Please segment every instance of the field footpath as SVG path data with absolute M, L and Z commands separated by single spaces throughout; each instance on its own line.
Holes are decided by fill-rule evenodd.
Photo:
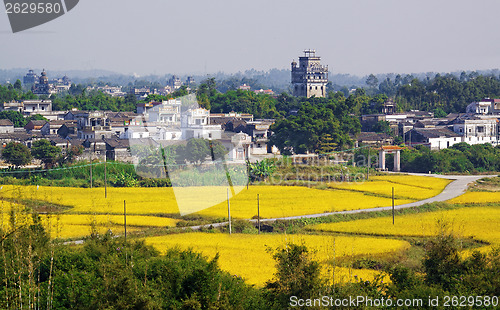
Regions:
M 409 175 L 433 177 L 454 180 L 454 181 L 447 185 L 441 193 L 433 197 L 419 201 L 395 206 L 394 209 L 397 210 L 415 207 L 429 203 L 446 201 L 464 194 L 467 190 L 470 184 L 480 179 L 487 178 L 496 177 L 499 175 L 442 175 L 419 173 L 401 173 L 404 175 Z M 261 223 L 272 222 L 279 220 L 293 220 L 309 218 L 318 218 L 332 215 L 355 214 L 373 212 L 388 211 L 392 210 L 392 206 L 384 207 L 344 211 L 340 211 L 306 215 L 286 217 L 265 219 L 261 219 Z M 228 226 L 229 222 L 220 222 L 222 223 L 217 223 L 194 226 L 186 227 L 194 230 L 198 230 L 203 228 Z M 257 219 L 253 219 L 249 222 L 257 223 Z

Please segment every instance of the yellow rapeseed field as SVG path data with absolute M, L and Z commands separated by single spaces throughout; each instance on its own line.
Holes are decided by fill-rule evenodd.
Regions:
M 13 186 L 5 185 L 0 192 L 0 197 L 25 199 L 45 201 L 53 203 L 72 207 L 71 213 L 89 213 L 122 214 L 125 200 L 127 205 L 127 213 L 140 215 L 145 214 L 178 214 L 178 210 L 172 188 L 108 188 L 108 198 L 105 198 L 104 188 L 75 188 L 35 186 Z
M 43 224 L 50 233 L 52 238 L 76 238 L 88 236 L 94 229 L 97 233 L 102 234 L 110 230 L 115 234 L 122 234 L 124 231 L 124 219 L 123 215 L 103 215 L 81 214 L 52 214 L 42 216 Z M 127 216 L 127 230 L 131 232 L 136 231 L 146 227 L 173 227 L 179 221 L 174 219 L 148 216 Z
M 473 237 L 479 240 L 485 241 L 494 245 L 500 245 L 500 206 L 495 207 L 471 207 L 452 210 L 441 211 L 409 215 L 397 216 L 395 220 L 395 225 L 392 225 L 392 217 L 384 217 L 344 222 L 314 225 L 309 227 L 310 230 L 320 231 L 378 235 L 389 236 L 432 236 L 437 234 L 440 226 L 438 222 L 442 225 L 446 225 L 456 233 L 465 237 Z
M 271 218 L 330 212 L 337 211 L 383 207 L 391 205 L 391 199 L 382 197 L 369 196 L 362 193 L 342 190 L 322 190 L 296 186 L 254 186 L 244 190 L 235 197 L 230 200 L 231 206 L 231 216 L 237 218 L 251 218 L 257 215 L 257 194 L 260 194 L 260 215 L 264 218 Z M 227 201 L 210 208 L 199 212 L 199 214 L 214 217 L 227 217 Z M 397 205 L 412 202 L 412 200 L 399 199 L 395 201 Z
M 207 257 L 212 258 L 219 252 L 219 264 L 222 269 L 244 278 L 248 283 L 262 285 L 267 281 L 272 279 L 275 271 L 275 262 L 267 249 L 275 249 L 283 246 L 287 243 L 305 244 L 312 253 L 315 259 L 325 264 L 331 264 L 334 260 L 349 256 L 385 253 L 407 249 L 410 245 L 406 242 L 399 240 L 359 237 L 338 237 L 315 235 L 259 235 L 200 233 L 185 233 L 181 234 L 145 238 L 146 242 L 164 253 L 168 248 L 177 247 L 184 249 L 190 248 L 203 253 Z M 353 270 L 337 267 L 335 271 L 336 280 L 355 281 L 355 277 L 371 280 L 377 272 L 368 270 Z
M 0 197 L 40 200 L 73 207 L 69 212 L 73 213 L 90 214 L 123 214 L 123 201 L 126 200 L 127 213 L 136 215 L 151 214 L 178 214 L 179 212 L 172 188 L 108 188 L 108 198 L 104 198 L 104 188 L 78 188 L 22 186 L 5 186 L 0 192 Z M 257 215 L 257 193 L 261 198 L 261 216 L 265 218 L 290 216 L 348 210 L 389 206 L 392 201 L 388 198 L 369 196 L 362 193 L 337 190 L 322 190 L 296 186 L 251 186 L 249 190 L 245 189 L 231 199 L 232 216 L 236 218 L 250 218 Z M 223 201 L 213 207 L 199 212 L 199 214 L 215 217 L 227 217 L 227 202 Z M 210 198 L 211 188 L 204 187 L 193 190 L 193 188 L 180 188 L 193 196 Z M 398 199 L 395 204 L 401 204 L 412 202 L 412 200 Z
M 98 225 L 124 225 L 124 217 L 123 215 L 81 214 L 53 214 L 50 218 L 57 219 L 62 223 L 66 225 L 90 225 L 94 223 Z M 175 226 L 178 220 L 163 217 L 147 216 L 132 216 L 128 215 L 126 219 L 127 221 L 127 226 L 146 227 L 164 227 Z
M 500 192 L 480 192 L 470 191 L 458 197 L 452 199 L 447 202 L 457 204 L 470 204 L 493 203 L 500 203 Z
M 396 197 L 404 198 L 412 200 L 423 200 L 438 195 L 451 180 L 448 180 L 426 177 L 426 182 L 422 182 L 421 185 L 407 185 L 400 182 L 384 181 L 390 179 L 387 177 L 378 177 L 378 179 L 373 181 L 348 183 L 330 183 L 329 187 L 337 189 L 351 190 L 356 191 L 378 194 L 388 197 L 392 196 L 392 188 L 394 187 L 395 198 Z M 432 183 L 430 188 L 428 182 Z M 436 180 L 439 182 L 430 182 Z
M 93 232 L 98 234 L 103 235 L 109 231 L 116 235 L 123 235 L 124 231 L 124 227 L 121 225 L 106 225 L 104 226 L 100 225 L 92 227 L 89 225 L 63 225 L 55 223 L 50 223 L 44 222 L 44 226 L 46 227 L 46 231 L 50 234 L 51 238 L 56 239 L 78 239 L 90 236 Z M 141 230 L 136 227 L 127 227 L 127 232 L 136 232 Z
M 2 200 L 0 203 L 0 230 L 4 232 L 8 232 L 19 226 L 30 225 L 33 223 L 33 219 L 30 213 L 26 211 L 25 206 L 7 201 Z
M 110 229 L 115 233 L 121 233 L 124 229 L 123 227 L 124 219 L 123 215 L 101 214 L 81 214 L 54 213 L 50 214 L 41 214 L 42 223 L 53 238 L 72 238 L 83 237 L 89 235 L 92 227 L 100 234 L 104 233 Z M 27 210 L 24 205 L 2 200 L 0 200 L 0 229 L 4 231 L 10 231 L 15 226 L 28 225 L 33 223 L 32 219 L 31 210 Z M 179 220 L 165 217 L 149 216 L 127 215 L 127 226 L 130 231 L 136 231 L 140 228 L 149 227 L 174 227 Z M 12 214 L 16 215 L 12 224 Z
M 226 192 L 224 188 L 204 187 L 196 188 L 190 187 L 173 189 L 169 188 L 108 188 L 108 197 L 104 198 L 104 188 L 76 188 L 4 185 L 0 189 L 0 198 L 23 199 L 48 202 L 71 207 L 56 217 L 52 215 L 50 222 L 57 223 L 57 229 L 49 225 L 53 237 L 68 237 L 75 238 L 88 235 L 92 228 L 102 232 L 110 229 L 121 232 L 123 223 L 123 205 L 126 200 L 129 227 L 158 227 L 175 226 L 177 220 L 152 215 L 162 215 L 179 214 L 176 198 L 183 196 L 182 202 L 185 206 L 192 204 L 195 211 L 198 204 L 203 205 L 208 203 L 216 206 L 197 212 L 198 214 L 215 218 L 222 218 L 227 216 Z M 362 191 L 386 195 L 394 183 L 398 187 L 397 195 L 409 199 L 397 199 L 395 204 L 402 204 L 437 194 L 447 183 L 440 179 L 426 178 L 426 186 L 430 184 L 436 188 L 431 190 L 414 184 L 413 177 L 397 175 L 371 178 L 375 180 L 357 185 L 349 184 L 335 184 L 345 189 L 354 188 L 356 191 L 330 189 L 322 190 L 296 186 L 252 186 L 248 189 L 244 189 L 231 199 L 231 215 L 235 218 L 251 218 L 257 215 L 257 194 L 260 195 L 260 213 L 263 218 L 281 217 L 388 206 L 392 203 L 388 198 L 366 195 Z M 3 201 L 0 206 L 3 225 L 9 225 L 8 214 L 13 204 Z M 16 209 L 20 210 L 25 207 L 16 204 Z M 442 183 L 428 183 L 436 180 Z
M 440 178 L 421 176 L 408 175 L 400 174 L 391 174 L 389 175 L 375 176 L 371 176 L 369 180 L 376 180 L 385 181 L 397 184 L 400 184 L 424 188 L 431 190 L 438 190 L 442 191 L 452 180 Z

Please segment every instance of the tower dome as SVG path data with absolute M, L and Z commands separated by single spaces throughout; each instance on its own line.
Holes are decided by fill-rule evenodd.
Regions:
M 39 81 L 40 84 L 48 84 L 48 79 L 45 69 L 44 69 L 41 74 Z

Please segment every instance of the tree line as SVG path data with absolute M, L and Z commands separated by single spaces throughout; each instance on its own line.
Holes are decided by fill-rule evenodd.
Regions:
M 52 145 L 48 139 L 42 139 L 33 142 L 31 149 L 30 149 L 24 144 L 16 142 L 8 142 L 2 151 L 1 156 L 4 161 L 18 167 L 27 165 L 31 162 L 33 158 L 40 160 L 45 166 L 45 168 L 51 168 L 57 164 L 61 165 L 72 163 L 76 158 L 78 156 L 82 154 L 83 150 L 83 146 L 71 146 L 64 155 L 60 147 Z
M 369 87 L 365 90 L 373 95 L 380 94 L 395 98 L 397 104 L 401 111 L 406 111 L 414 109 L 418 110 L 433 111 L 439 109 L 447 113 L 464 113 L 466 106 L 472 102 L 480 100 L 484 98 L 498 98 L 500 95 L 500 77 L 492 74 L 486 75 L 482 75 L 475 72 L 468 73 L 463 72 L 458 76 L 451 74 L 438 74 L 419 79 L 411 75 L 396 75 L 394 79 L 388 77 L 379 83 L 378 79 L 374 75 L 370 75 L 367 79 L 366 83 Z
M 432 172 L 445 173 L 455 172 L 464 173 L 476 173 L 496 171 L 500 171 L 500 146 L 493 147 L 491 144 L 482 144 L 470 145 L 464 142 L 461 142 L 449 148 L 437 151 L 432 151 L 427 147 L 419 145 L 411 149 L 404 149 L 401 153 L 401 171 L 426 173 L 430 171 Z
M 358 93 L 350 93 L 348 88 L 335 88 L 344 94 L 346 98 L 354 95 L 358 97 L 363 94 L 368 94 L 368 101 L 380 101 L 379 95 L 394 98 L 400 111 L 405 111 L 414 109 L 432 111 L 439 109 L 445 113 L 458 112 L 463 112 L 468 104 L 486 97 L 500 97 L 500 78 L 494 74 L 484 75 L 475 72 L 467 73 L 463 72 L 460 76 L 449 74 L 429 76 L 422 78 L 417 78 L 412 75 L 391 75 L 380 81 L 372 73 L 366 80 L 366 88 L 356 87 Z M 258 118 L 271 117 L 276 117 L 276 112 L 289 112 L 289 110 L 283 111 L 282 99 L 246 91 L 237 90 L 237 86 L 243 83 L 264 88 L 264 85 L 257 85 L 253 79 L 230 78 L 216 81 L 215 78 L 209 78 L 197 85 L 193 85 L 191 91 L 196 93 L 201 105 L 215 113 L 230 112 L 254 113 Z M 73 84 L 67 94 L 49 96 L 54 102 L 54 110 L 64 110 L 75 108 L 88 110 L 135 111 L 137 101 L 134 95 L 130 94 L 123 98 L 106 95 L 96 90 L 89 91 L 81 84 Z M 18 79 L 14 85 L 0 86 L 0 101 L 25 100 L 39 98 L 30 91 L 23 92 L 21 83 Z M 188 93 L 185 86 L 167 97 L 177 97 Z M 286 98 L 288 102 L 294 99 Z M 361 109 L 354 112 L 360 113 Z M 49 99 L 42 95 L 43 99 Z

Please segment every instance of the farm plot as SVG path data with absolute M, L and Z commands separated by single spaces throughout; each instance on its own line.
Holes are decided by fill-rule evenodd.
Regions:
M 248 283 L 262 285 L 267 281 L 271 280 L 275 271 L 275 263 L 270 252 L 287 243 L 305 244 L 316 260 L 323 264 L 324 273 L 336 258 L 373 254 L 381 254 L 404 250 L 410 246 L 407 242 L 399 240 L 361 237 L 336 237 L 316 235 L 257 235 L 201 233 L 186 233 L 180 234 L 146 238 L 146 243 L 152 245 L 160 251 L 165 253 L 169 248 L 176 247 L 183 249 L 191 249 L 202 252 L 206 256 L 212 258 L 219 252 L 219 263 L 222 269 L 245 279 Z M 347 268 L 335 267 L 335 279 L 346 282 L 361 278 L 371 280 L 378 272 L 371 270 L 356 270 Z

